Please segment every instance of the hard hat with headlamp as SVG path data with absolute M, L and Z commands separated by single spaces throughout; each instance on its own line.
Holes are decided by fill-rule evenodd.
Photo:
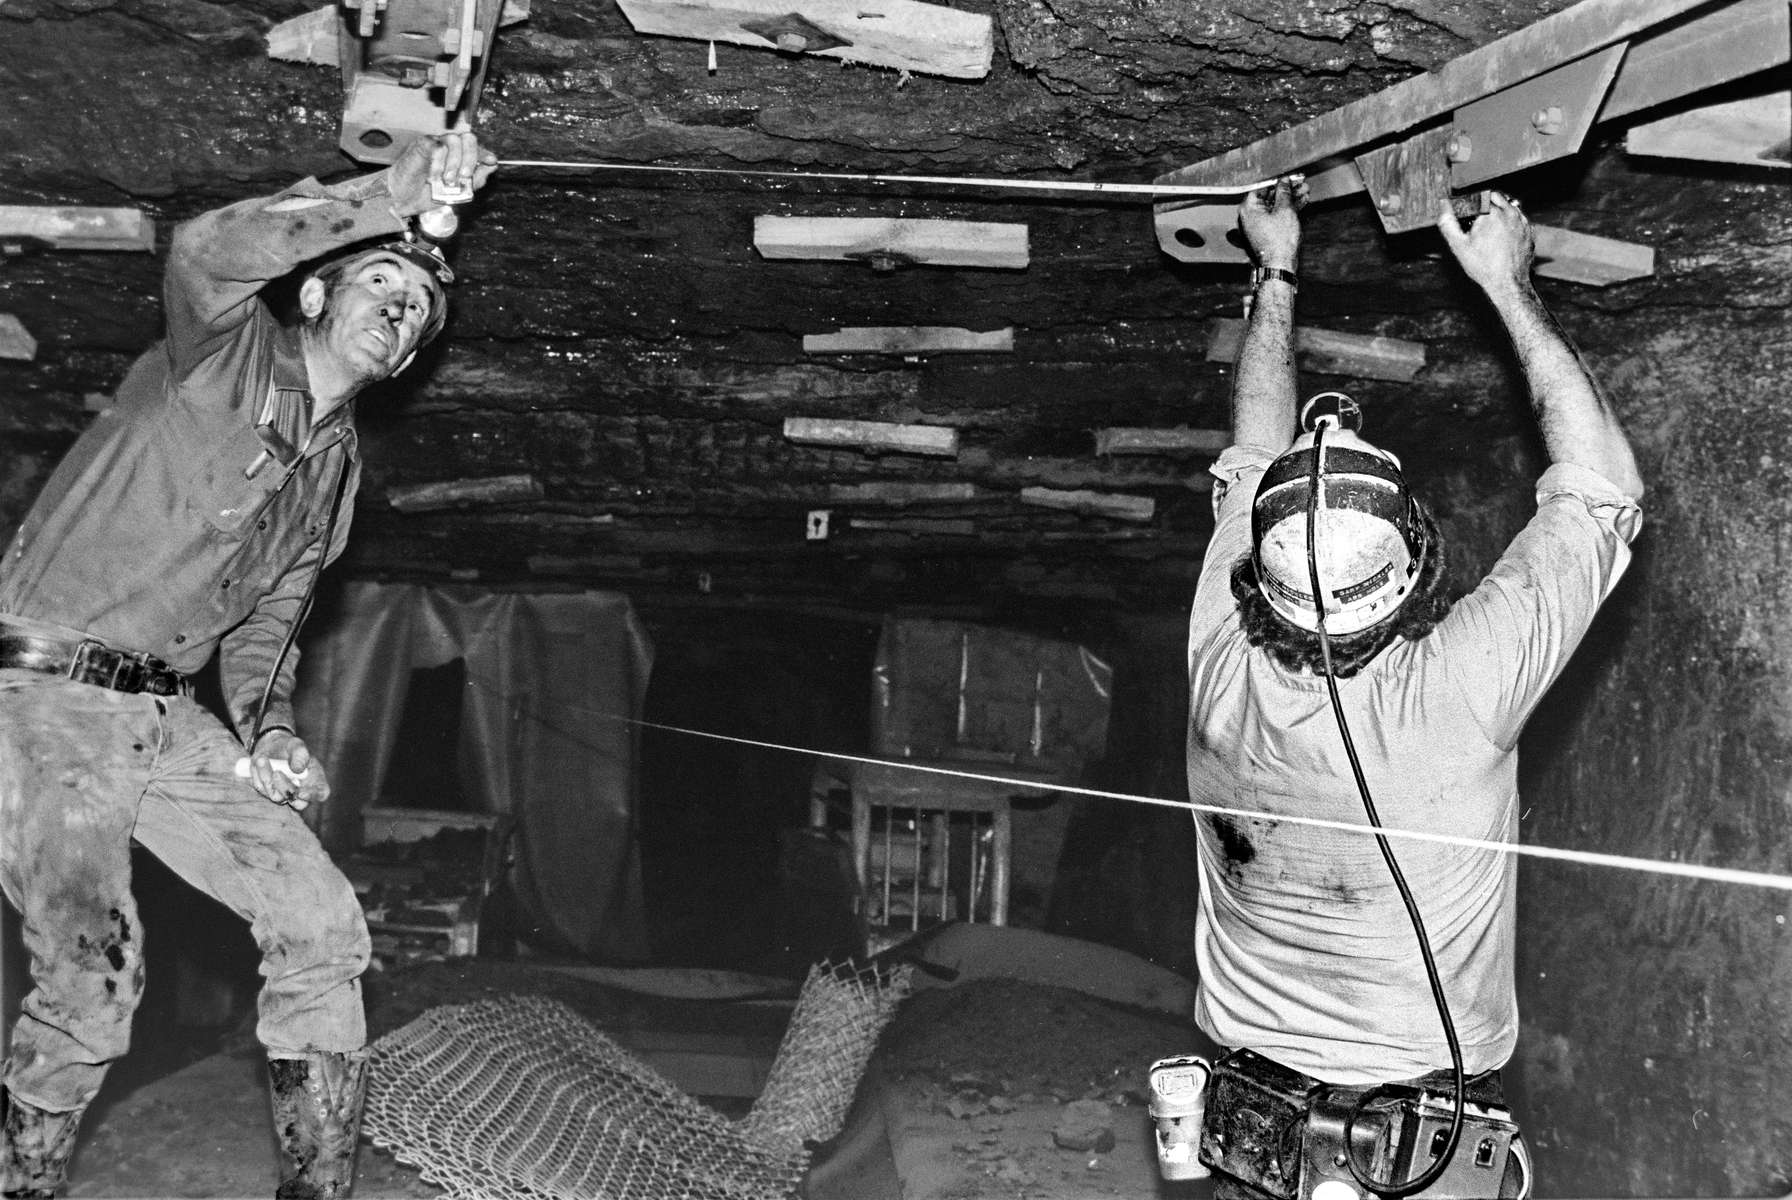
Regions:
M 403 236 L 346 253 L 330 261 L 314 272 L 314 276 L 333 288 L 338 281 L 366 262 L 383 256 L 411 264 L 423 271 L 428 280 L 432 296 L 430 312 L 419 340 L 419 346 L 426 345 L 437 336 L 445 323 L 447 312 L 446 287 L 455 281 L 455 274 L 439 244 L 408 230 Z
M 1259 588 L 1276 613 L 1301 630 L 1319 632 L 1319 608 L 1313 597 L 1312 569 L 1315 564 L 1322 590 L 1326 635 L 1346 636 L 1362 632 L 1398 611 L 1417 583 L 1424 550 L 1423 526 L 1396 457 L 1360 438 L 1361 414 L 1353 399 L 1340 392 L 1324 392 L 1310 399 L 1302 410 L 1302 435 L 1265 470 L 1253 504 L 1253 557 Z M 1310 564 L 1308 527 L 1310 510 L 1314 514 Z

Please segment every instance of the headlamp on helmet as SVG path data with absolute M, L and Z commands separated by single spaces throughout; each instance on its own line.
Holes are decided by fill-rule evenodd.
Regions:
M 1361 413 L 1354 400 L 1341 392 L 1323 392 L 1309 400 L 1302 410 L 1302 435 L 1265 470 L 1253 504 L 1253 557 L 1259 588 L 1277 614 L 1309 633 L 1319 631 L 1319 607 L 1314 601 L 1308 555 L 1308 513 L 1315 508 L 1313 549 L 1323 596 L 1326 634 L 1341 637 L 1361 632 L 1396 612 L 1417 583 L 1424 549 L 1422 526 L 1396 457 L 1360 438 Z M 1311 504 L 1317 458 L 1318 504 Z
M 430 283 L 432 301 L 429 315 L 419 341 L 419 346 L 426 345 L 439 334 L 445 323 L 447 312 L 446 286 L 455 282 L 455 275 L 439 245 L 410 231 L 402 237 L 346 254 L 329 262 L 313 274 L 333 290 L 337 283 L 368 260 L 383 256 L 410 263 L 424 272 Z
M 384 244 L 376 248 L 399 256 L 425 270 L 442 287 L 455 283 L 455 274 L 446 259 L 440 245 L 435 241 L 408 231 L 402 238 Z

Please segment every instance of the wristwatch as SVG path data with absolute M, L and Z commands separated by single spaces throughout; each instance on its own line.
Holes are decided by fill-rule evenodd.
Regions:
M 1253 268 L 1251 282 L 1253 291 L 1265 281 L 1271 279 L 1279 280 L 1298 290 L 1298 277 L 1295 272 L 1276 267 L 1258 267 Z

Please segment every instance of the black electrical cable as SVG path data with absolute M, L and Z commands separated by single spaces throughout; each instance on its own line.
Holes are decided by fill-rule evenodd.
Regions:
M 1354 1150 L 1354 1134 L 1357 1118 L 1380 1089 L 1370 1088 L 1359 1101 L 1344 1128 L 1345 1164 L 1358 1185 L 1379 1196 L 1391 1198 L 1408 1197 L 1434 1184 L 1448 1166 L 1457 1147 L 1465 1115 L 1465 1074 L 1461 1049 L 1422 917 L 1391 849 L 1362 770 L 1346 720 L 1333 671 L 1323 595 L 1317 563 L 1316 536 L 1324 445 L 1325 422 L 1316 420 L 1307 512 L 1307 557 L 1323 665 L 1330 702 L 1356 784 L 1377 842 L 1416 933 L 1429 984 L 1451 1055 L 1454 1091 L 1452 1117 L 1445 1145 L 1434 1164 L 1418 1176 L 1402 1184 L 1372 1179 L 1358 1164 Z
M 321 540 L 322 548 L 299 607 L 296 611 L 274 660 L 256 706 L 255 716 L 245 748 L 252 756 L 262 733 L 267 711 L 279 673 L 313 604 L 319 579 L 325 566 L 331 541 L 344 495 L 348 464 L 347 451 L 344 447 L 344 456 L 338 464 L 332 487 L 332 504 Z

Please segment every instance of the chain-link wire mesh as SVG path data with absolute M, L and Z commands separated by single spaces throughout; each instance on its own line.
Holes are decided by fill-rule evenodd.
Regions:
M 805 1142 L 821 1142 L 838 1135 L 878 1037 L 910 990 L 913 968 L 903 964 L 887 977 L 823 965 L 810 970 L 762 1092 L 741 1124 L 742 1132 L 757 1144 L 788 1153 L 800 1152 Z
M 446 1190 L 443 1200 L 786 1200 L 807 1168 L 808 1142 L 837 1134 L 876 1039 L 909 989 L 909 968 L 883 974 L 821 964 L 811 970 L 759 1101 L 739 1124 L 700 1103 L 557 1001 L 528 995 L 431 1010 L 375 1043 L 364 1121 L 369 1138 Z

